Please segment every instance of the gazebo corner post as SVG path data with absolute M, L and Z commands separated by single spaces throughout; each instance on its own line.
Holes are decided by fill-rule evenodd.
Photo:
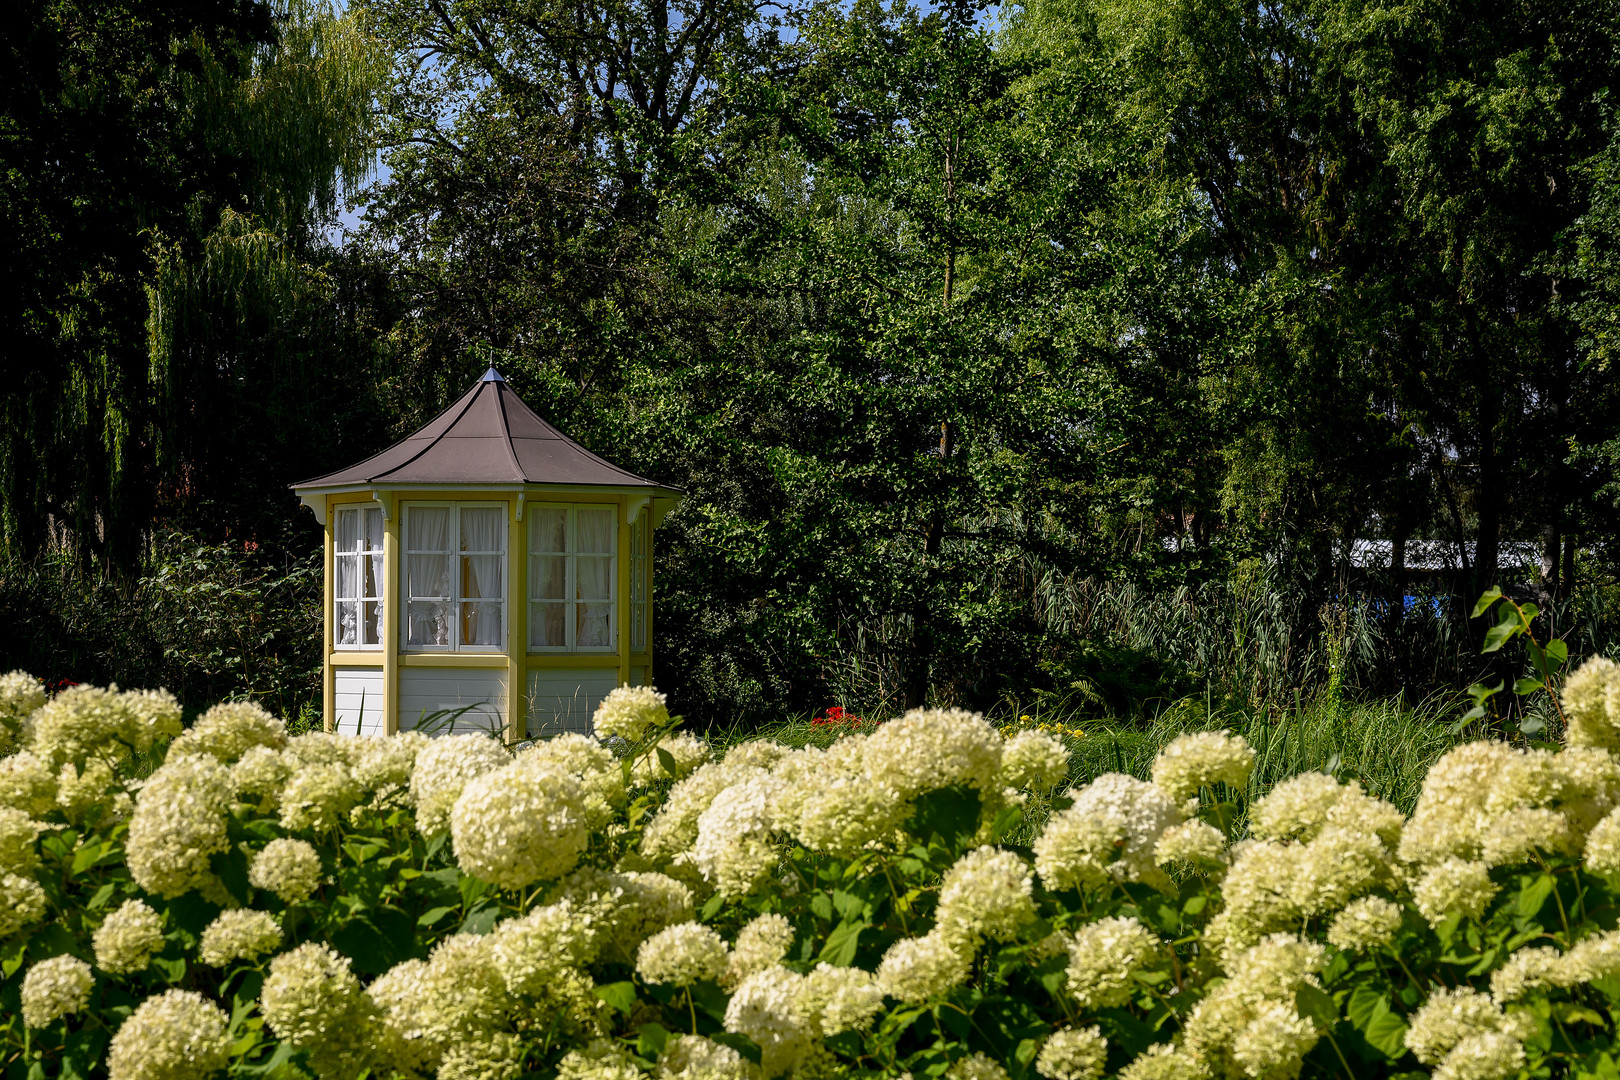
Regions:
M 402 553 L 398 501 L 393 492 L 373 491 L 373 498 L 382 505 L 384 520 L 384 574 L 382 643 L 383 651 L 383 730 L 386 735 L 396 735 L 400 727 L 398 712 L 399 696 L 399 680 L 400 634 L 405 616 L 400 589 Z
M 624 686 L 629 684 L 630 655 L 629 597 L 630 533 L 629 509 L 631 500 L 622 495 L 618 498 L 618 532 L 614 571 L 616 582 L 615 616 L 616 643 L 618 654 L 617 686 Z
M 335 732 L 335 673 L 333 661 L 334 563 L 334 540 L 332 498 L 323 495 L 326 511 L 323 517 L 323 604 L 321 652 L 322 660 L 322 728 L 327 732 Z
M 520 491 L 510 504 L 508 541 L 507 610 L 506 644 L 507 658 L 506 741 L 510 745 L 527 738 L 527 561 L 527 528 L 524 522 L 525 495 Z

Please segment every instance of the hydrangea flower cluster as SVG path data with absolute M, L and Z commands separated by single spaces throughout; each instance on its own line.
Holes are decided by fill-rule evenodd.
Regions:
M 111 975 L 129 975 L 143 971 L 149 966 L 152 956 L 164 946 L 163 920 L 159 913 L 139 899 L 130 898 L 108 916 L 92 936 L 97 967 Z
M 94 984 L 94 977 L 88 964 L 73 956 L 63 955 L 38 962 L 29 968 L 21 988 L 21 1008 L 24 1021 L 30 1027 L 41 1028 L 64 1016 L 81 1011 L 88 1007 L 90 994 Z

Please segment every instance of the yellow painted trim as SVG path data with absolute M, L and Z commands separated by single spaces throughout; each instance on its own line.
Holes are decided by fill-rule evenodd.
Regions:
M 620 655 L 609 653 L 558 653 L 556 654 L 530 654 L 526 659 L 526 667 L 530 669 L 603 668 L 614 668 L 620 666 Z
M 527 737 L 526 674 L 523 658 L 526 648 L 527 621 L 526 580 L 527 557 L 526 542 L 527 527 L 516 515 L 521 505 L 515 497 L 509 506 L 507 559 L 508 573 L 507 630 L 507 700 L 506 704 L 507 742 L 514 743 Z
M 654 675 L 654 618 L 655 614 L 654 587 L 656 578 L 654 561 L 656 529 L 652 511 L 649 508 L 647 533 L 646 634 L 645 673 L 646 685 L 656 687 Z
M 430 653 L 409 652 L 398 654 L 398 666 L 418 668 L 459 668 L 506 669 L 509 665 L 507 656 L 500 651 L 477 653 L 458 653 L 452 652 Z
M 330 657 L 334 633 L 333 620 L 334 598 L 334 544 L 332 500 L 329 496 L 327 500 L 323 538 L 323 651 Z M 324 730 L 330 732 L 335 730 L 335 675 L 334 666 L 330 659 L 323 667 L 322 709 Z
M 630 528 L 628 516 L 628 498 L 620 497 L 619 502 L 616 574 L 618 581 L 616 630 L 619 665 L 617 680 L 620 687 L 629 683 L 629 602 Z
M 401 539 L 398 503 L 384 495 L 384 529 L 383 650 L 383 706 L 385 735 L 395 735 L 399 729 L 398 704 L 399 700 L 398 675 L 400 636 L 404 613 L 400 598 Z
M 332 651 L 328 653 L 328 667 L 333 668 L 361 668 L 380 669 L 385 667 L 385 658 L 381 648 L 363 651 L 357 650 Z

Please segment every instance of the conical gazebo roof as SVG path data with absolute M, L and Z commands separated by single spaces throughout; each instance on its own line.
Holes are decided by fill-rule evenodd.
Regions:
M 588 451 L 541 418 L 518 398 L 492 366 L 469 391 L 428 424 L 393 446 L 357 464 L 292 486 L 299 491 L 379 485 L 435 487 L 448 484 L 499 486 L 535 484 L 630 488 L 678 494 L 678 490 L 629 472 Z

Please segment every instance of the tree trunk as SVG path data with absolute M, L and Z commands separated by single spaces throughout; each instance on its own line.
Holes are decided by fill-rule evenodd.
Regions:
M 1541 537 L 1539 597 L 1544 607 L 1560 598 L 1560 587 L 1559 582 L 1561 566 L 1562 539 L 1559 527 L 1555 522 L 1542 525 Z
M 933 562 L 940 554 L 943 525 L 941 516 L 937 511 L 926 526 L 924 537 L 924 575 L 912 612 L 913 634 L 909 665 L 905 680 L 903 703 L 906 709 L 926 707 L 931 680 L 931 667 L 936 645 L 926 591 Z M 939 456 L 943 467 L 952 453 L 952 424 L 942 421 L 940 428 Z

